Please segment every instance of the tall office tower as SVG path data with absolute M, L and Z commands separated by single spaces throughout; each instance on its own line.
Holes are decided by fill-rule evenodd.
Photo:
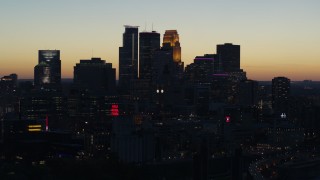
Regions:
M 240 66 L 240 45 L 234 45 L 231 43 L 226 43 L 222 45 L 217 45 L 217 53 L 219 57 L 219 59 L 215 65 L 217 68 L 218 66 L 217 71 L 220 72 L 237 72 L 241 71 Z
M 38 55 L 38 65 L 35 66 L 34 71 L 34 81 L 35 85 L 51 84 L 56 85 L 60 84 L 61 80 L 61 65 L 60 54 L 60 50 L 39 50 Z
M 115 68 L 112 68 L 112 64 L 110 63 L 106 63 L 106 61 L 105 60 L 101 60 L 101 58 L 91 58 L 91 60 L 80 60 L 80 63 L 77 63 L 74 67 L 74 83 L 80 87 L 82 87 L 86 89 L 97 91 L 103 91 L 111 93 L 115 92 L 116 77 L 116 72 Z
M 276 115 L 283 114 L 283 115 L 288 113 L 289 98 L 290 92 L 290 79 L 289 79 L 285 77 L 276 77 L 272 79 L 272 105 L 274 112 Z
M 258 104 L 258 82 L 253 80 L 243 80 L 245 81 L 241 81 L 239 85 L 239 93 L 238 102 L 240 105 L 249 106 L 253 107 L 253 106 Z
M 122 92 L 126 92 L 130 88 L 132 79 L 137 79 L 138 75 L 138 26 L 129 26 L 125 25 L 125 31 L 123 35 L 123 46 L 119 48 L 119 88 Z
M 153 65 L 155 51 L 159 50 L 160 48 L 160 34 L 154 31 L 150 32 L 143 32 L 139 33 L 139 78 L 142 79 L 151 79 L 152 77 L 152 63 Z
M 167 49 L 170 47 L 172 50 L 173 57 L 172 58 L 174 63 L 172 64 L 176 67 L 174 67 L 175 74 L 174 77 L 176 81 L 182 79 L 183 75 L 184 64 L 181 60 L 181 49 L 179 39 L 179 35 L 177 32 L 177 30 L 166 30 L 166 31 L 163 38 L 163 48 L 164 46 L 166 50 Z
M 19 99 L 17 95 L 18 95 L 17 88 L 17 82 L 18 78 L 17 74 L 9 74 L 11 75 L 1 77 L 0 80 L 0 116 L 4 114 L 5 113 L 14 111 L 18 112 L 18 108 L 17 108 L 16 104 L 18 104 Z
M 190 81 L 193 82 L 210 82 L 212 81 L 212 77 L 214 73 L 214 62 L 217 58 L 217 55 L 215 54 L 206 54 L 203 56 L 196 56 L 194 60 L 194 62 L 189 65 L 186 66 L 185 71 L 185 78 Z
M 174 62 L 181 62 L 181 49 L 179 39 L 179 33 L 178 35 L 177 30 L 166 30 L 163 39 L 163 47 L 164 45 L 164 44 L 169 43 L 170 45 L 173 49 L 173 58 Z

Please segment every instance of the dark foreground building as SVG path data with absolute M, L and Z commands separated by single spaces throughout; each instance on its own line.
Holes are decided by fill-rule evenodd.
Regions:
M 80 64 L 78 62 L 74 68 L 74 83 L 78 86 L 86 89 L 91 90 L 97 91 L 100 90 L 108 92 L 115 92 L 116 81 L 115 76 L 116 76 L 116 72 L 115 68 L 112 68 L 112 63 L 106 63 L 106 61 L 105 60 L 101 60 L 101 58 L 92 58 L 89 60 L 80 60 Z

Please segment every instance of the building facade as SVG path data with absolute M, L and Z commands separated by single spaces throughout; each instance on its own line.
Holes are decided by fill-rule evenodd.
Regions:
M 38 64 L 35 66 L 34 71 L 34 83 L 36 86 L 46 84 L 59 85 L 61 82 L 61 65 L 60 54 L 60 50 L 39 50 L 38 53 Z
M 234 45 L 231 43 L 224 43 L 226 44 L 218 45 L 217 46 L 217 53 L 219 57 L 219 60 L 215 62 L 217 63 L 215 65 L 217 69 L 217 71 L 224 72 L 236 72 L 240 71 L 240 45 Z
M 173 58 L 174 62 L 181 62 L 181 49 L 179 39 L 179 35 L 177 31 L 178 30 L 166 30 L 163 38 L 163 46 L 165 46 L 164 44 L 169 43 L 173 50 Z
M 276 77 L 272 79 L 272 107 L 274 111 L 275 115 L 280 115 L 289 113 L 288 112 L 289 104 L 290 86 L 290 79 L 289 79 L 285 77 Z
M 99 91 L 103 91 L 111 93 L 114 93 L 116 90 L 116 72 L 115 68 L 112 68 L 112 63 L 106 63 L 106 61 L 105 60 L 101 60 L 101 58 L 92 58 L 89 60 L 80 60 L 80 64 L 78 62 L 74 68 L 74 83 L 79 86 L 90 90 Z
M 139 59 L 139 78 L 142 79 L 151 79 L 152 77 L 152 63 L 153 65 L 155 51 L 160 49 L 160 34 L 154 31 L 150 32 L 143 32 L 139 33 Z
M 138 26 L 127 26 L 126 24 L 125 28 L 125 32 L 123 34 L 123 46 L 119 48 L 119 89 L 123 92 L 125 93 L 131 85 L 131 81 L 138 78 L 138 30 Z

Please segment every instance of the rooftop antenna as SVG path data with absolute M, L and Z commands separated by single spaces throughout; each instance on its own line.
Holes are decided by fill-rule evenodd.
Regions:
M 145 22 L 145 27 L 144 31 L 146 32 L 147 24 L 147 22 Z
M 93 59 L 93 48 L 92 51 L 92 56 L 91 56 Z
M 153 22 L 152 24 L 152 32 L 153 30 Z

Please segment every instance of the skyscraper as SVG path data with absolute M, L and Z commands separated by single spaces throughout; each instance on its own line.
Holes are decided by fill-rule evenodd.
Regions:
M 181 62 L 181 49 L 179 39 L 179 33 L 178 35 L 177 30 L 166 30 L 163 39 L 163 45 L 164 47 L 166 43 L 169 43 L 170 45 L 173 49 L 173 58 L 174 62 Z
M 34 71 L 34 81 L 35 85 L 51 84 L 55 85 L 60 84 L 61 80 L 61 65 L 60 54 L 60 50 L 39 50 L 38 55 L 38 65 L 35 66 Z
M 139 33 L 140 37 L 139 38 L 139 77 L 141 79 L 151 79 L 152 77 L 152 66 L 154 61 L 154 57 L 155 51 L 159 50 L 160 48 L 160 34 L 154 31 L 150 32 L 143 32 Z
M 217 58 L 217 55 L 213 54 L 206 54 L 203 56 L 196 56 L 194 60 L 194 62 L 189 65 L 186 66 L 185 72 L 185 76 L 189 81 L 196 82 L 210 82 L 212 81 L 212 77 L 214 73 L 214 62 Z
M 184 64 L 181 60 L 181 49 L 179 39 L 179 35 L 177 32 L 177 30 L 166 30 L 163 39 L 163 44 L 162 48 L 165 49 L 171 49 L 172 53 L 172 57 L 173 61 L 172 65 L 175 67 L 173 67 L 174 75 L 174 81 L 178 81 L 182 78 L 183 74 Z
M 106 63 L 106 61 L 105 60 L 101 60 L 101 58 L 91 58 L 91 60 L 80 60 L 80 64 L 78 62 L 74 68 L 74 83 L 79 86 L 90 90 L 102 90 L 110 93 L 115 92 L 115 87 L 116 77 L 115 79 L 116 72 L 115 68 L 112 68 L 112 64 L 110 63 Z
M 258 101 L 258 95 L 257 97 L 258 87 L 258 82 L 253 80 L 244 80 L 239 83 L 239 94 L 238 103 L 242 105 L 248 106 L 252 106 L 257 105 Z
M 131 85 L 131 81 L 134 79 L 137 79 L 138 75 L 138 26 L 130 26 L 126 25 L 125 27 L 125 31 L 123 35 L 123 46 L 119 48 L 119 88 L 122 92 L 127 91 Z
M 241 71 L 240 68 L 240 45 L 234 45 L 231 43 L 226 43 L 222 45 L 217 45 L 217 53 L 219 57 L 219 60 L 215 62 L 215 70 L 216 68 L 218 72 L 237 72 Z
M 274 112 L 276 115 L 287 114 L 288 112 L 289 99 L 290 91 L 290 79 L 289 79 L 285 77 L 276 77 L 272 79 L 272 105 Z
M 160 84 L 166 84 L 173 79 L 174 73 L 174 67 L 175 67 L 173 59 L 173 53 L 172 49 L 169 44 L 165 44 L 162 48 L 156 51 L 155 52 L 154 59 L 152 67 L 152 83 L 155 84 L 159 85 Z
M 11 112 L 18 109 L 15 109 L 15 104 L 17 103 L 18 99 L 16 95 L 17 95 L 17 82 L 18 78 L 17 74 L 9 74 L 11 75 L 1 77 L 0 80 L 0 115 L 3 115 L 3 113 Z

